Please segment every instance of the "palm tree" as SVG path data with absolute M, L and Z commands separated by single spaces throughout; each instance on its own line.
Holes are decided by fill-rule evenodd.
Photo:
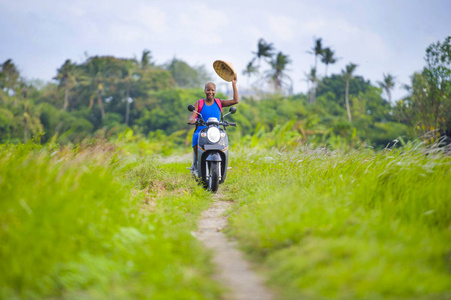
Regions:
M 272 43 L 266 43 L 266 41 L 262 38 L 260 38 L 257 46 L 258 47 L 257 52 L 253 52 L 253 54 L 255 54 L 260 63 L 260 61 L 262 57 L 267 59 L 271 59 L 274 54 L 274 47 Z
M 105 112 L 101 96 L 104 88 L 105 75 L 107 67 L 107 62 L 105 58 L 96 56 L 90 58 L 84 67 L 85 67 L 85 75 L 81 77 L 81 84 L 86 86 L 90 88 L 93 92 L 90 98 L 89 108 L 91 109 L 94 103 L 94 99 L 97 95 L 97 100 L 101 114 L 102 120 L 105 116 Z
M 313 105 L 316 101 L 316 83 L 317 81 L 316 70 L 313 66 L 313 68 L 311 68 L 310 73 L 305 73 L 308 84 L 310 81 L 312 85 L 311 84 L 310 92 L 309 103 L 313 103 Z
M 329 64 L 333 64 L 338 61 L 336 57 L 334 57 L 334 51 L 333 51 L 328 47 L 323 50 L 321 56 L 322 56 L 321 61 L 322 62 L 324 63 L 326 67 L 325 70 L 325 77 L 327 77 L 327 73 L 328 67 Z
M 314 46 L 309 53 L 310 53 L 314 54 L 315 58 L 315 63 L 314 68 L 317 69 L 317 59 L 318 55 L 321 55 L 324 50 L 322 47 L 322 40 L 323 39 L 319 38 L 315 40 Z
M 273 81 L 275 88 L 276 91 L 280 91 L 284 83 L 284 79 L 289 79 L 289 77 L 286 73 L 286 66 L 291 63 L 291 59 L 286 55 L 285 55 L 281 52 L 280 52 L 276 55 L 275 59 L 271 60 L 270 63 L 272 69 L 267 72 L 267 76 Z
M 395 79 L 396 77 L 388 73 L 387 75 L 383 74 L 383 81 L 379 81 L 377 82 L 382 89 L 386 92 L 390 106 L 392 106 L 392 97 L 391 92 L 395 85 Z
M 141 70 L 145 70 L 149 67 L 153 65 L 152 61 L 151 60 L 152 58 L 151 51 L 146 49 L 143 51 L 140 64 L 141 64 Z
M 6 92 L 8 95 L 8 93 L 13 91 L 19 80 L 20 75 L 18 70 L 16 66 L 11 59 L 7 59 L 2 65 L 1 63 L 0 78 L 0 88 Z
M 28 137 L 31 132 L 31 135 L 35 134 L 39 134 L 39 132 L 43 132 L 43 127 L 39 117 L 40 113 L 33 104 L 33 103 L 28 100 L 25 100 L 21 102 L 23 112 L 22 116 L 18 115 L 18 119 L 22 119 L 24 127 L 24 143 L 26 144 L 28 141 Z
M 253 64 L 255 60 L 254 58 L 253 60 L 248 63 L 245 70 L 243 71 L 243 75 L 249 76 L 248 77 L 248 81 L 253 74 L 257 74 L 258 72 L 258 67 Z
M 26 144 L 28 140 L 29 123 L 30 116 L 29 115 L 27 111 L 25 111 L 23 115 L 24 129 L 24 144 Z
M 62 67 L 57 70 L 57 76 L 53 78 L 60 81 L 60 85 L 64 85 L 65 92 L 64 99 L 63 110 L 67 110 L 69 103 L 69 91 L 71 87 L 75 84 L 76 80 L 75 72 L 76 70 L 76 65 L 74 64 L 68 59 L 65 62 L 62 66 Z
M 348 118 L 349 122 L 352 122 L 351 114 L 350 110 L 349 99 L 349 83 L 353 76 L 353 72 L 354 72 L 357 66 L 356 64 L 350 63 L 345 67 L 345 70 L 342 70 L 342 74 L 346 81 L 346 85 L 345 96 L 346 106 Z
M 123 77 L 123 82 L 125 83 L 126 89 L 126 107 L 125 122 L 128 127 L 129 122 L 130 104 L 130 93 L 134 76 L 136 75 L 136 72 L 138 68 L 138 63 L 134 60 L 126 60 L 124 63 L 122 71 Z M 148 65 L 147 63 L 146 66 Z

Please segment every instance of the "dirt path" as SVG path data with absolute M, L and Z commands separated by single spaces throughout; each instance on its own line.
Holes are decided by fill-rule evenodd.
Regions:
M 213 261 L 216 265 L 218 270 L 217 279 L 229 290 L 224 299 L 245 300 L 265 300 L 273 299 L 272 295 L 264 286 L 261 279 L 252 271 L 249 263 L 244 259 L 242 254 L 237 248 L 236 243 L 228 240 L 222 230 L 227 224 L 227 218 L 224 214 L 230 206 L 230 202 L 220 201 L 220 195 L 214 195 L 214 202 L 211 208 L 203 212 L 199 223 L 198 230 L 194 235 L 203 242 L 206 247 L 213 250 L 214 256 Z

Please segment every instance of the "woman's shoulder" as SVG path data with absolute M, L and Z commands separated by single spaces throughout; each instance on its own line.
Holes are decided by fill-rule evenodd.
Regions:
M 194 105 L 196 108 L 200 105 L 201 105 L 201 101 L 203 105 L 203 100 L 205 99 L 200 99 L 196 101 Z

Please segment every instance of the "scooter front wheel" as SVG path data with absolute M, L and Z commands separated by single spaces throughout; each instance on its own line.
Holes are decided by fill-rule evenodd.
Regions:
M 208 180 L 208 190 L 215 192 L 218 190 L 219 186 L 219 163 L 221 162 L 216 162 L 214 161 L 210 163 L 210 176 Z

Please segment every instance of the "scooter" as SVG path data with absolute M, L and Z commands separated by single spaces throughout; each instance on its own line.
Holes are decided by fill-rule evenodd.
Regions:
M 220 184 L 224 182 L 226 178 L 228 166 L 228 152 L 229 148 L 228 139 L 226 132 L 226 127 L 231 126 L 237 127 L 235 123 L 224 121 L 224 117 L 230 114 L 234 114 L 237 110 L 236 107 L 231 107 L 228 113 L 223 116 L 221 122 L 215 118 L 209 118 L 206 122 L 202 119 L 202 115 L 198 113 L 199 117 L 194 124 L 188 123 L 188 125 L 207 126 L 199 132 L 198 144 L 196 149 L 197 153 L 197 169 L 191 168 L 191 172 L 198 181 L 202 183 L 204 187 L 210 191 L 215 192 L 218 190 Z M 196 108 L 192 105 L 188 105 L 188 110 L 193 112 Z M 193 161 L 196 159 L 193 152 Z

